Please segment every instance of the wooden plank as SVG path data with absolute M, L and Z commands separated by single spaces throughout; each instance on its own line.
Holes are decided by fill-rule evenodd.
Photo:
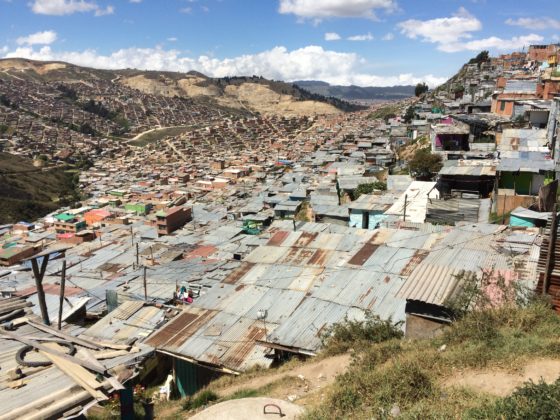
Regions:
M 95 376 L 82 367 L 68 361 L 51 353 L 41 351 L 46 357 L 52 361 L 54 365 L 83 388 L 94 398 L 99 401 L 103 401 L 108 399 L 108 397 L 97 389 L 101 387 L 101 384 L 95 380 Z M 57 351 L 54 346 L 59 346 L 54 343 L 46 344 L 46 348 L 52 351 Z
M 52 355 L 57 356 L 68 361 L 96 372 L 104 375 L 107 370 L 105 369 L 101 369 L 96 365 L 83 360 L 78 359 L 65 353 L 60 352 L 43 345 L 36 341 L 27 339 L 23 337 L 8 331 L 0 331 L 0 338 L 15 340 L 21 342 L 25 344 L 30 345 L 39 350 L 43 351 Z
M 29 320 L 28 324 L 44 332 L 49 333 L 55 336 L 90 349 L 97 350 L 101 349 L 101 347 L 91 341 L 72 336 L 63 332 L 47 326 L 45 325 L 39 324 Z
M 89 350 L 84 348 L 80 348 L 77 353 L 76 356 L 81 359 L 98 366 L 100 370 L 101 369 L 106 369 L 106 367 L 101 363 L 98 360 Z

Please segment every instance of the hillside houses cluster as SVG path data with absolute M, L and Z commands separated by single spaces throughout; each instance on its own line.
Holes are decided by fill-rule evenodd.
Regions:
M 493 284 L 515 282 L 522 290 L 548 293 L 556 310 L 560 310 L 558 268 L 549 246 L 558 228 L 550 222 L 556 199 L 556 168 L 559 97 L 524 99 L 522 117 L 495 112 L 503 87 L 527 74 L 543 74 L 547 72 L 533 46 L 523 59 L 504 56 L 467 67 L 466 75 L 473 92 L 458 98 L 454 89 L 443 88 L 420 98 L 401 102 L 397 113 L 378 120 L 370 117 L 386 105 L 377 105 L 366 111 L 308 119 L 271 117 L 222 118 L 179 135 L 167 137 L 145 147 L 127 147 L 96 158 L 94 165 L 79 176 L 86 197 L 79 208 L 63 208 L 41 219 L 0 226 L 0 355 L 0 384 L 0 400 L 21 398 L 19 405 L 0 405 L 0 416 L 20 415 L 41 417 L 83 412 L 129 384 L 144 384 L 171 373 L 176 393 L 189 396 L 220 374 L 239 374 L 258 365 L 265 368 L 292 356 L 311 357 L 319 354 L 327 327 L 347 319 L 364 320 L 369 313 L 398 322 L 408 338 L 434 337 L 453 321 L 450 303 L 460 291 L 466 275 L 489 276 Z M 403 151 L 427 149 L 441 158 L 441 170 L 426 177 L 406 172 Z M 22 362 L 21 348 L 25 343 L 39 349 L 40 356 L 53 362 L 39 371 Z M 53 357 L 53 345 L 68 347 L 69 342 L 77 351 L 62 361 Z M 489 293 L 498 304 L 501 296 L 490 287 Z

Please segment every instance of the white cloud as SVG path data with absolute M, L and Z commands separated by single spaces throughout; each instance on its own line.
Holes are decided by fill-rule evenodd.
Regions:
M 367 34 L 351 36 L 347 38 L 347 40 L 352 41 L 370 41 L 374 39 L 374 37 L 370 34 L 372 33 L 367 33 Z
M 140 3 L 143 1 L 141 0 L 129 0 L 130 3 L 134 3 L 138 4 L 136 3 Z
M 189 14 L 192 12 L 192 7 L 184 7 L 179 10 L 180 13 Z
M 46 31 L 38 32 L 28 35 L 29 36 L 17 37 L 16 41 L 18 45 L 36 45 L 40 44 L 45 45 L 53 43 L 57 38 L 57 33 L 51 30 Z
M 261 75 L 266 78 L 289 81 L 300 80 L 321 80 L 334 84 L 368 86 L 387 86 L 399 84 L 414 84 L 424 81 L 431 86 L 436 86 L 444 82 L 447 78 L 428 75 L 422 77 L 407 73 L 393 76 L 380 76 L 367 73 L 363 69 L 368 63 L 357 54 L 326 50 L 319 46 L 308 46 L 290 51 L 280 46 L 255 54 L 221 59 L 203 56 L 193 58 L 185 56 L 177 49 L 166 50 L 160 47 L 154 48 L 130 48 L 118 50 L 108 55 L 100 55 L 95 50 L 75 51 L 54 51 L 49 45 L 38 48 L 26 46 L 5 53 L 5 57 L 20 57 L 39 60 L 63 61 L 85 66 L 110 69 L 135 68 L 149 70 L 189 71 L 194 70 L 213 77 L 221 77 L 239 75 Z
M 411 19 L 400 23 L 398 25 L 404 35 L 412 39 L 420 39 L 424 42 L 437 44 L 437 49 L 444 52 L 449 52 L 491 50 L 507 51 L 519 49 L 530 44 L 542 41 L 543 37 L 536 34 L 532 34 L 505 39 L 493 36 L 482 39 L 473 39 L 472 33 L 481 30 L 482 26 L 481 22 L 464 8 L 460 8 L 458 12 L 451 17 L 439 18 L 423 21 Z
M 471 32 L 482 30 L 482 24 L 478 19 L 469 13 L 466 9 L 461 7 L 453 16 L 449 17 L 432 19 L 424 21 L 412 19 L 399 23 L 398 26 L 403 34 L 412 39 L 420 39 L 425 42 L 436 43 L 442 46 L 448 43 L 455 43 L 462 40 L 472 38 Z
M 170 37 L 166 39 L 168 40 L 167 41 L 171 42 L 175 42 L 179 39 L 176 37 Z
M 114 7 L 110 5 L 103 9 L 99 8 L 95 11 L 94 15 L 99 17 L 100 16 L 110 15 L 114 13 Z
M 332 32 L 327 32 L 326 34 L 325 32 L 324 39 L 327 41 L 336 41 L 341 39 L 340 35 L 338 33 Z
M 519 26 L 527 29 L 536 30 L 556 29 L 560 29 L 560 20 L 547 17 L 540 18 L 530 18 L 506 19 L 505 23 L 512 26 Z
M 397 9 L 397 4 L 396 0 L 280 0 L 279 8 L 279 12 L 283 14 L 293 14 L 304 19 L 319 19 L 335 17 L 359 17 L 371 19 L 376 19 L 375 10 L 380 9 L 390 12 Z
M 381 39 L 384 41 L 390 41 L 394 39 L 394 34 L 392 33 L 388 33 L 384 35 Z
M 504 39 L 494 36 L 482 39 L 459 43 L 453 43 L 438 47 L 439 49 L 445 52 L 455 52 L 467 50 L 472 51 L 490 50 L 507 51 L 519 50 L 532 44 L 539 43 L 544 40 L 544 37 L 536 34 L 530 34 L 525 36 L 513 37 L 510 39 Z
M 64 15 L 68 15 L 80 12 L 94 12 L 96 16 L 101 16 L 114 13 L 114 9 L 113 6 L 108 6 L 104 9 L 92 1 L 82 0 L 34 0 L 30 5 L 33 12 L 37 14 L 50 15 L 55 15 L 59 16 Z

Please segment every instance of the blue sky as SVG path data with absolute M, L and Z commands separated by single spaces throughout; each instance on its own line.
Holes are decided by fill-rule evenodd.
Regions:
M 99 68 L 134 68 L 183 71 L 196 70 L 212 76 L 257 74 L 281 80 L 316 79 L 338 84 L 383 85 L 414 83 L 423 80 L 434 86 L 454 74 L 463 63 L 484 48 L 495 54 L 519 50 L 532 43 L 560 42 L 560 17 L 557 0 L 534 0 L 530 2 L 486 0 L 137 0 L 0 0 L 0 57 L 24 57 L 42 60 L 59 60 Z

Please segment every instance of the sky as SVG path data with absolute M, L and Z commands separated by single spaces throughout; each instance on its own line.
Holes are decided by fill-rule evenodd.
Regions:
M 531 44 L 560 42 L 560 9 L 556 0 L 462 0 L 108 0 L 0 0 L 0 57 L 20 57 L 41 60 L 57 60 L 90 67 L 111 69 L 128 68 L 180 71 L 196 70 L 212 77 L 260 75 L 274 80 L 322 80 L 332 84 L 368 86 L 386 86 L 424 82 L 435 87 L 454 74 L 469 59 L 485 48 L 493 55 L 521 50 Z

